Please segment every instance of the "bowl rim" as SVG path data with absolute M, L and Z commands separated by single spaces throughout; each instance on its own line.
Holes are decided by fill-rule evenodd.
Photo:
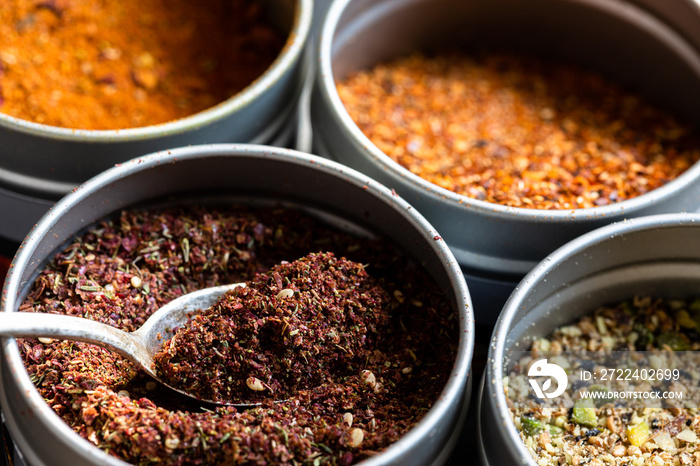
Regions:
M 418 190 L 426 197 L 464 211 L 477 212 L 485 215 L 506 217 L 521 216 L 537 221 L 551 223 L 566 221 L 583 221 L 626 213 L 633 214 L 651 205 L 673 197 L 675 193 L 697 182 L 700 177 L 700 159 L 682 173 L 662 186 L 632 198 L 603 206 L 588 208 L 550 210 L 509 206 L 471 198 L 439 186 L 417 175 L 393 160 L 375 145 L 359 128 L 352 119 L 340 98 L 335 85 L 332 62 L 334 41 L 339 25 L 352 0 L 334 0 L 322 25 L 317 56 L 318 69 L 317 73 L 318 85 L 322 96 L 331 106 L 334 117 L 355 142 L 354 146 L 363 157 L 387 172 L 400 178 L 402 182 Z M 634 18 L 634 26 L 644 27 L 646 31 L 653 29 L 680 50 L 684 58 L 692 60 L 700 81 L 700 54 L 678 33 L 660 19 L 631 2 L 610 2 L 606 0 L 565 0 L 574 3 L 590 4 L 603 11 L 629 22 Z M 409 5 L 415 2 L 403 2 Z M 697 11 L 700 15 L 700 4 Z
M 50 234 L 53 225 L 68 211 L 87 196 L 108 186 L 116 180 L 164 165 L 206 157 L 246 157 L 253 156 L 296 165 L 306 165 L 347 182 L 373 195 L 402 215 L 407 221 L 420 229 L 426 242 L 434 251 L 450 280 L 452 293 L 459 316 L 459 343 L 453 366 L 446 384 L 426 415 L 403 436 L 376 456 L 362 462 L 363 465 L 393 464 L 423 439 L 430 438 L 445 416 L 452 413 L 456 403 L 462 403 L 470 397 L 466 390 L 470 377 L 475 337 L 474 313 L 468 288 L 459 266 L 447 245 L 440 238 L 438 233 L 419 212 L 394 192 L 369 177 L 336 162 L 294 150 L 254 144 L 208 144 L 184 147 L 156 152 L 127 161 L 95 176 L 67 195 L 46 213 L 24 240 L 12 262 L 3 287 L 0 312 L 15 312 L 19 304 L 18 297 L 24 283 L 20 283 L 23 269 L 28 266 L 43 237 Z M 15 338 L 0 336 L 0 352 L 4 360 L 12 369 L 13 378 L 39 416 L 75 448 L 98 461 L 114 466 L 129 464 L 120 459 L 109 455 L 88 442 L 71 429 L 45 402 L 31 381 L 22 361 Z M 4 382 L 0 387 L 1 402 L 6 401 Z M 121 209 L 117 202 L 113 202 L 113 211 Z
M 563 264 L 569 262 L 590 248 L 617 241 L 626 235 L 646 231 L 680 227 L 700 228 L 700 213 L 671 213 L 645 216 L 629 219 L 603 226 L 582 235 L 560 247 L 549 255 L 524 277 L 507 300 L 495 325 L 489 347 L 487 364 L 479 397 L 481 403 L 489 399 L 498 415 L 498 428 L 505 437 L 505 442 L 516 451 L 523 464 L 536 466 L 535 460 L 531 457 L 512 420 L 503 388 L 503 363 L 506 359 L 506 339 L 513 326 L 515 319 L 528 309 L 533 309 L 539 303 L 528 300 L 532 290 L 543 285 L 549 275 Z
M 294 20 L 284 45 L 275 59 L 262 74 L 244 88 L 227 99 L 199 112 L 166 122 L 140 127 L 98 130 L 71 128 L 48 125 L 0 113 L 0 127 L 34 136 L 51 138 L 57 140 L 94 142 L 98 143 L 111 142 L 124 142 L 144 140 L 175 135 L 194 130 L 220 121 L 248 106 L 262 95 L 284 76 L 301 57 L 311 30 L 313 5 L 313 0 L 295 0 Z

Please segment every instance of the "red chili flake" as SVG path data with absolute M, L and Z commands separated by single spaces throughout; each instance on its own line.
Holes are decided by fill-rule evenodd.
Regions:
M 665 112 L 599 75 L 572 65 L 550 62 L 536 57 L 501 54 L 476 54 L 446 53 L 432 58 L 418 54 L 397 59 L 354 74 L 337 84 L 339 96 L 356 124 L 379 149 L 411 172 L 441 187 L 471 198 L 514 207 L 541 209 L 574 209 L 601 206 L 635 197 L 660 187 L 681 174 L 700 159 L 700 135 L 689 126 L 684 125 Z

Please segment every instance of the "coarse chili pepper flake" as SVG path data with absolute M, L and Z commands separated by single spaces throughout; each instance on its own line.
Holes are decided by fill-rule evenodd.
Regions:
M 193 318 L 191 328 L 203 326 L 205 333 L 178 336 L 172 346 L 179 359 L 170 359 L 169 374 L 185 383 L 223 387 L 236 381 L 243 392 L 256 394 L 263 404 L 242 412 L 228 406 L 203 412 L 196 406 L 171 396 L 121 356 L 94 345 L 57 340 L 17 339 L 31 380 L 52 409 L 79 434 L 109 454 L 135 464 L 311 464 L 316 460 L 333 464 L 353 464 L 376 454 L 406 433 L 428 412 L 448 379 L 457 350 L 459 321 L 443 293 L 421 268 L 385 240 L 357 238 L 333 228 L 297 210 L 286 208 L 252 209 L 240 206 L 194 206 L 159 210 L 129 210 L 99 222 L 60 251 L 40 274 L 19 310 L 71 314 L 101 321 L 128 331 L 136 330 L 158 307 L 184 293 L 209 286 L 247 281 L 252 285 L 229 295 L 216 307 L 227 318 L 218 320 L 207 314 Z M 244 330 L 237 333 L 230 323 L 236 319 Z M 284 402 L 269 400 L 284 393 Z M 274 377 L 285 382 L 286 393 Z M 260 350 L 267 346 L 281 352 Z
M 374 144 L 396 162 L 425 179 L 451 191 L 476 199 L 509 206 L 538 209 L 575 209 L 602 206 L 632 198 L 664 185 L 681 174 L 700 158 L 700 137 L 666 113 L 600 76 L 571 65 L 548 62 L 537 58 L 504 54 L 470 56 L 453 53 L 429 57 L 418 54 L 377 65 L 372 69 L 359 72 L 336 84 L 339 94 L 352 119 Z

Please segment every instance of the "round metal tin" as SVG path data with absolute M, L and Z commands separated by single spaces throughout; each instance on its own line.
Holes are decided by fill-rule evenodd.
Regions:
M 553 249 L 590 230 L 626 218 L 670 212 L 695 211 L 700 205 L 700 163 L 659 189 L 623 202 L 595 208 L 571 210 L 541 210 L 510 207 L 472 199 L 434 185 L 396 163 L 374 145 L 353 122 L 338 95 L 335 84 L 353 72 L 416 50 L 492 48 L 528 52 L 573 60 L 590 69 L 604 73 L 699 127 L 700 87 L 700 4 L 684 1 L 535 0 L 526 2 L 515 0 L 335 0 L 328 13 L 321 34 L 312 110 L 315 152 L 362 171 L 395 190 L 419 209 L 444 237 L 463 268 L 476 303 L 478 321 L 493 322 L 516 283 Z
M 460 337 L 458 352 L 449 381 L 431 409 L 422 420 L 401 439 L 379 454 L 366 461 L 368 465 L 400 464 L 415 465 L 441 464 L 446 461 L 460 434 L 470 397 L 469 378 L 474 341 L 474 321 L 470 295 L 458 264 L 448 247 L 433 228 L 414 208 L 393 192 L 365 175 L 331 161 L 291 150 L 255 145 L 202 145 L 161 152 L 131 160 L 96 176 L 59 201 L 41 220 L 25 240 L 15 257 L 3 288 L 2 312 L 15 312 L 36 275 L 57 249 L 77 233 L 103 217 L 133 205 L 159 200 L 167 205 L 213 196 L 245 204 L 274 200 L 305 208 L 349 232 L 367 231 L 393 239 L 408 254 L 424 267 L 446 294 L 459 315 Z M 108 455 L 72 431 L 42 399 L 25 370 L 15 339 L 3 337 L 0 348 L 0 402 L 9 430 L 29 464 L 54 466 L 80 464 L 101 465 L 124 465 L 122 461 Z
M 0 236 L 19 242 L 50 206 L 80 183 L 114 165 L 145 153 L 195 144 L 212 143 L 250 143 L 289 146 L 295 134 L 299 99 L 309 66 L 305 53 L 311 27 L 313 6 L 312 0 L 264 0 L 270 21 L 289 36 L 281 53 L 266 71 L 242 91 L 214 107 L 190 116 L 158 125 L 136 128 L 113 130 L 84 130 L 54 127 L 19 119 L 0 113 L 0 139 L 4 142 L 0 163 L 0 215 L 14 220 L 0 225 Z
M 568 243 L 549 255 L 528 274 L 517 287 L 505 305 L 494 330 L 489 349 L 486 369 L 482 380 L 477 408 L 480 455 L 484 466 L 493 466 L 507 464 L 533 466 L 537 464 L 528 451 L 512 421 L 503 387 L 504 370 L 511 354 L 527 350 L 533 339 L 545 336 L 558 327 L 567 324 L 605 304 L 625 300 L 637 295 L 676 297 L 697 296 L 700 285 L 700 214 L 666 214 L 632 219 L 596 229 Z

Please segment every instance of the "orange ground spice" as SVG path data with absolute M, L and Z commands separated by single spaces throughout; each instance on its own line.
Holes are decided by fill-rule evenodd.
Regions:
M 666 113 L 597 74 L 573 66 L 507 54 L 475 56 L 448 54 L 435 57 L 416 55 L 395 60 L 355 74 L 336 84 L 340 97 L 354 121 L 375 145 L 394 160 L 414 173 L 444 188 L 472 198 L 515 207 L 546 209 L 572 209 L 602 206 L 634 197 L 659 187 L 681 174 L 700 158 L 700 138 Z
M 0 111 L 25 120 L 61 127 L 87 129 L 123 129 L 163 123 L 184 117 L 212 107 L 239 92 L 265 71 L 281 51 L 286 38 L 265 21 L 259 2 L 243 0 L 1 0 L 0 5 Z

